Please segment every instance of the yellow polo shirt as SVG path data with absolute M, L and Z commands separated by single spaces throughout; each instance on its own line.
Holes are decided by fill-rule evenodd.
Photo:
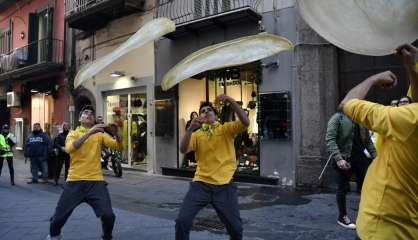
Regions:
M 246 128 L 240 121 L 235 121 L 222 124 L 215 122 L 212 127 L 213 129 L 213 134 L 210 138 L 207 133 L 201 130 L 199 130 L 193 133 L 190 141 L 188 151 L 195 151 L 195 155 L 197 160 L 197 167 L 193 181 L 200 181 L 211 184 L 218 185 L 228 184 L 230 182 L 237 167 L 237 164 L 234 145 L 234 138 Z
M 92 135 L 77 149 L 73 148 L 73 143 L 88 131 L 89 129 L 80 126 L 75 130 L 69 132 L 66 139 L 65 150 L 70 156 L 70 166 L 68 174 L 67 181 L 99 181 L 104 180 L 101 168 L 101 152 L 102 148 L 107 147 L 114 149 L 122 149 L 122 143 L 119 143 L 114 139 L 105 133 L 97 133 Z
M 418 239 L 418 115 L 418 102 L 400 107 L 391 107 L 355 99 L 345 104 L 344 113 L 349 116 L 356 122 L 378 133 L 382 138 L 382 146 L 378 149 L 377 157 L 370 166 L 366 175 L 362 191 L 359 211 L 356 223 L 358 236 L 363 240 L 409 240 Z

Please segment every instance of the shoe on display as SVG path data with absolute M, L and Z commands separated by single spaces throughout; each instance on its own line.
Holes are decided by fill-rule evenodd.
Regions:
M 343 216 L 339 218 L 338 217 L 337 223 L 341 226 L 348 229 L 356 229 L 356 225 L 352 222 L 351 222 L 350 218 L 346 215 L 344 216 Z

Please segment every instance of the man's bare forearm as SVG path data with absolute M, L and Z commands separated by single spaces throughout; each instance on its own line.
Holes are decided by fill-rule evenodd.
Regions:
M 342 101 L 339 106 L 339 109 L 342 110 L 344 105 L 344 104 L 353 99 L 364 99 L 372 86 L 374 85 L 373 79 L 370 77 L 349 91 L 345 97 Z
M 185 134 L 182 139 L 180 145 L 180 152 L 184 154 L 185 153 L 186 153 L 190 142 L 191 136 L 193 132 L 190 128 L 188 128 L 185 133 Z
M 74 149 L 79 149 L 84 142 L 88 139 L 88 136 L 89 138 L 91 134 L 87 132 L 87 133 L 83 135 L 78 139 L 73 142 L 73 145 Z
M 237 115 L 242 124 L 246 126 L 249 126 L 250 123 L 248 117 L 246 113 L 238 104 L 235 100 L 232 99 L 228 102 L 230 102 L 232 108 Z

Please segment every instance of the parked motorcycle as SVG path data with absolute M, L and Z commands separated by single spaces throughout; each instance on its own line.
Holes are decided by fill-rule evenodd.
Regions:
M 107 148 L 102 150 L 101 155 L 101 159 L 102 169 L 111 170 L 113 171 L 116 177 L 122 177 L 122 168 L 121 161 L 122 157 L 121 152 L 115 150 L 107 149 Z

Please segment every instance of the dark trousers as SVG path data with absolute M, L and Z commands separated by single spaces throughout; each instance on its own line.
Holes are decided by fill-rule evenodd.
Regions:
M 0 175 L 1 177 L 2 167 L 3 169 L 3 164 L 4 160 L 7 160 L 8 168 L 9 166 L 10 179 L 11 183 L 14 183 L 14 172 L 13 161 L 13 157 L 11 156 L 9 157 L 0 157 Z
M 103 233 L 102 239 L 107 240 L 112 239 L 112 232 L 115 220 L 115 215 L 112 208 L 110 198 L 106 184 L 104 181 L 76 181 L 74 182 L 66 182 L 64 186 L 64 190 L 59 200 L 54 214 L 50 223 L 50 234 L 52 237 L 60 235 L 62 228 L 73 211 L 78 205 L 84 202 L 90 205 L 93 209 L 96 216 L 101 218 Z
M 54 175 L 54 179 L 56 183 L 58 182 L 61 172 L 63 166 L 64 164 L 64 180 L 66 180 L 67 179 L 70 162 L 70 157 L 67 155 L 58 155 L 55 160 L 56 166 Z
M 42 178 L 47 179 L 48 177 L 48 163 L 46 158 L 40 157 L 30 157 L 31 165 L 32 181 L 37 182 L 38 180 L 38 173 L 40 169 L 42 172 Z
M 225 225 L 229 235 L 234 240 L 241 240 L 243 231 L 238 202 L 237 188 L 234 183 L 219 186 L 200 182 L 191 182 L 188 192 L 185 197 L 178 216 L 176 220 L 175 231 L 176 229 L 176 240 L 188 240 L 190 231 L 192 226 L 193 220 L 199 211 L 208 204 L 212 204 L 220 219 Z
M 351 167 L 349 170 L 343 170 L 337 167 L 336 168 L 337 191 L 336 196 L 337 204 L 339 212 L 339 217 L 347 215 L 346 206 L 346 195 L 348 191 L 350 178 L 354 172 L 356 175 L 357 191 L 360 193 L 367 170 L 370 163 L 367 158 L 357 160 L 349 160 Z

